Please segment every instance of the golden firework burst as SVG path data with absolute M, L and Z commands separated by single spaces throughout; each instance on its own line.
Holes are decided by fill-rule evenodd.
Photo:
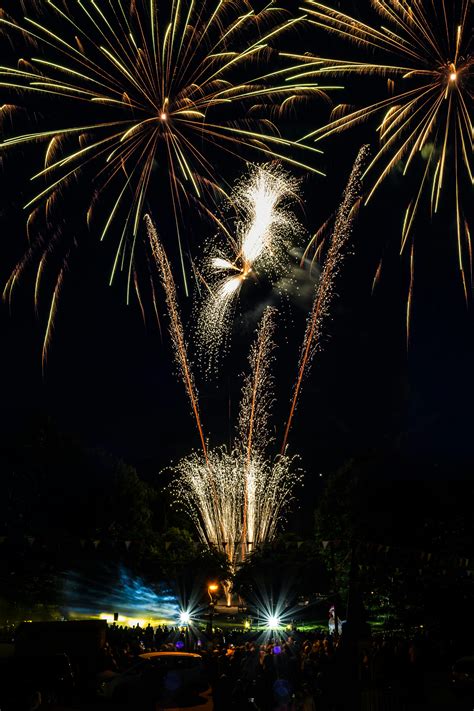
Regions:
M 472 273 L 470 229 L 462 201 L 463 185 L 467 182 L 467 195 L 473 187 L 473 135 L 472 112 L 474 60 L 472 53 L 472 1 L 463 0 L 371 0 L 371 4 L 384 23 L 378 28 L 315 0 L 309 0 L 303 9 L 308 13 L 308 21 L 341 39 L 351 41 L 373 56 L 374 61 L 351 61 L 310 56 L 287 55 L 306 62 L 306 69 L 291 76 L 291 81 L 317 77 L 344 76 L 387 77 L 390 95 L 360 109 L 341 104 L 335 107 L 330 123 L 313 131 L 305 137 L 320 140 L 375 117 L 380 117 L 377 129 L 380 145 L 363 177 L 373 176 L 366 203 L 390 172 L 401 165 L 404 176 L 417 163 L 421 167 L 420 182 L 406 210 L 402 231 L 401 252 L 407 246 L 423 195 L 429 193 L 432 214 L 438 211 L 442 194 L 448 183 L 454 184 L 454 206 L 459 264 L 467 297 L 466 259 Z

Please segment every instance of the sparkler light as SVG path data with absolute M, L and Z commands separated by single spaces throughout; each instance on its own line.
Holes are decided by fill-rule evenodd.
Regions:
M 292 66 L 275 48 L 281 36 L 300 24 L 304 16 L 293 17 L 269 3 L 257 13 L 248 0 L 177 0 L 164 5 L 153 0 L 111 0 L 107 2 L 54 0 L 39 3 L 31 0 L 17 7 L 27 13 L 20 22 L 0 9 L 0 33 L 23 54 L 13 65 L 0 67 L 0 87 L 13 97 L 0 110 L 6 132 L 1 151 L 38 144 L 43 150 L 45 164 L 30 177 L 37 189 L 26 202 L 29 235 L 37 234 L 29 249 L 12 274 L 6 290 L 7 297 L 29 263 L 37 264 L 36 303 L 43 275 L 55 256 L 60 264 L 48 321 L 47 343 L 67 254 L 76 248 L 77 225 L 85 222 L 104 239 L 115 224 L 118 240 L 110 281 L 119 269 L 127 273 L 127 299 L 132 285 L 140 222 L 147 203 L 160 195 L 160 218 L 167 200 L 166 213 L 174 216 L 184 280 L 187 289 L 178 220 L 184 204 L 195 202 L 209 218 L 219 221 L 208 204 L 225 194 L 221 179 L 216 179 L 216 165 L 226 157 L 249 158 L 265 155 L 318 172 L 308 161 L 311 154 L 320 151 L 284 137 L 279 127 L 303 104 L 327 91 L 312 81 L 291 80 Z M 27 133 L 16 133 L 17 117 L 27 106 L 33 124 Z
M 416 165 L 421 166 L 420 155 L 425 162 L 419 186 L 406 211 L 402 232 L 401 253 L 407 245 L 423 194 L 430 193 L 431 213 L 436 213 L 448 179 L 454 187 L 454 203 L 459 265 L 467 299 L 466 260 L 472 277 L 472 254 L 469 224 L 463 209 L 462 186 L 466 182 L 468 200 L 472 191 L 473 173 L 473 90 L 474 58 L 472 54 L 472 26 L 473 4 L 471 0 L 372 0 L 372 5 L 386 24 L 379 29 L 315 0 L 307 0 L 306 10 L 310 22 L 344 40 L 348 39 L 365 49 L 376 53 L 376 61 L 350 61 L 306 56 L 298 58 L 308 63 L 306 70 L 292 77 L 364 76 L 388 78 L 390 96 L 360 109 L 339 105 L 334 110 L 331 122 L 307 135 L 319 140 L 380 115 L 378 130 L 381 146 L 366 170 L 365 174 L 375 174 L 373 185 L 368 196 L 368 201 L 386 176 L 404 160 L 403 174 Z
M 288 261 L 288 249 L 303 230 L 292 210 L 292 205 L 299 197 L 299 181 L 277 165 L 250 166 L 249 172 L 237 185 L 231 196 L 238 218 L 235 228 L 236 237 L 229 240 L 230 255 L 213 246 L 205 267 L 205 285 L 204 296 L 197 308 L 197 338 L 203 362 L 207 371 L 215 367 L 227 343 L 232 323 L 232 317 L 242 286 L 249 278 L 256 279 L 263 274 L 272 281 L 285 271 Z
M 330 306 L 334 296 L 334 284 L 345 255 L 345 250 L 352 231 L 353 221 L 360 201 L 361 191 L 362 170 L 369 153 L 368 146 L 363 146 L 357 156 L 337 214 L 329 247 L 319 282 L 316 288 L 312 309 L 309 316 L 300 355 L 299 369 L 291 403 L 289 415 L 285 430 L 281 452 L 285 452 L 289 435 L 303 381 L 315 354 L 322 346 L 321 342 L 324 322 L 328 319 Z
M 274 309 L 266 309 L 249 359 L 251 371 L 244 384 L 235 445 L 231 451 L 224 447 L 208 449 L 206 455 L 195 452 L 181 460 L 172 470 L 174 476 L 170 487 L 175 503 L 192 517 L 201 540 L 225 552 L 232 566 L 255 546 L 272 539 L 285 508 L 292 499 L 294 487 L 301 480 L 301 473 L 294 468 L 294 459 L 283 454 L 271 461 L 267 454 L 267 446 L 271 439 L 268 426 L 271 405 L 273 400 L 272 388 L 273 380 L 270 371 L 273 349 Z

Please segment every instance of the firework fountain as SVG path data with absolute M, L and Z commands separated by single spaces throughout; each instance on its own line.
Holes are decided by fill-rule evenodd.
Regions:
M 201 450 L 184 458 L 174 467 L 171 488 L 174 499 L 194 520 L 199 535 L 203 542 L 225 552 L 233 567 L 255 546 L 271 539 L 287 505 L 292 499 L 294 487 L 301 478 L 301 473 L 296 469 L 294 459 L 284 453 L 272 460 L 268 455 L 268 445 L 271 441 L 269 422 L 273 400 L 273 378 L 271 371 L 275 346 L 274 337 L 275 309 L 267 308 L 263 316 L 249 357 L 250 371 L 244 382 L 235 442 L 231 450 L 225 447 L 209 448 L 204 435 L 199 409 L 197 392 L 188 355 L 171 269 L 151 218 L 145 217 L 150 240 L 159 269 L 166 298 L 170 330 L 178 371 L 186 389 L 201 440 Z
M 172 272 L 159 237 L 150 217 L 146 216 L 148 235 L 159 270 L 166 297 L 171 336 L 178 370 L 187 392 L 200 437 L 201 449 L 180 460 L 172 470 L 173 478 L 170 486 L 175 503 L 191 516 L 202 541 L 225 552 L 232 567 L 238 565 L 253 548 L 272 539 L 286 508 L 292 499 L 295 487 L 303 477 L 293 458 L 287 455 L 288 438 L 304 378 L 315 353 L 321 346 L 322 331 L 334 294 L 334 283 L 343 261 L 361 194 L 361 172 L 369 150 L 363 146 L 357 157 L 336 218 L 322 273 L 317 287 L 302 346 L 298 373 L 280 455 L 272 459 L 268 450 L 271 443 L 270 420 L 274 394 L 274 378 L 272 374 L 275 346 L 274 338 L 276 309 L 268 307 L 264 312 L 249 357 L 250 370 L 244 381 L 234 446 L 208 447 L 199 412 L 198 398 L 180 315 Z M 254 235 L 239 267 L 222 257 L 215 257 L 215 268 L 238 273 L 224 276 L 224 281 L 237 280 L 237 290 L 248 265 L 250 270 L 264 250 L 269 252 L 268 257 L 262 257 L 262 264 L 278 259 L 278 240 L 266 235 L 273 225 L 286 225 L 287 213 L 279 214 L 282 189 L 265 191 L 260 186 L 260 193 L 269 201 L 258 207 L 265 213 L 264 228 L 255 229 L 255 214 L 246 224 L 243 234 Z M 262 175 L 272 185 L 276 174 L 264 171 L 261 175 L 255 170 L 256 186 Z M 243 255 L 244 237 L 239 243 Z M 251 182 L 247 195 L 253 195 Z
M 273 378 L 271 370 L 275 345 L 273 338 L 275 309 L 266 308 L 249 355 L 250 373 L 244 381 L 236 436 L 233 448 L 220 447 L 203 452 L 195 452 L 181 460 L 174 468 L 171 489 L 175 502 L 191 515 L 202 540 L 225 551 L 233 567 L 256 546 L 272 539 L 285 509 L 292 499 L 294 488 L 302 477 L 295 465 L 295 459 L 283 454 L 272 460 L 268 454 L 268 444 L 272 441 L 269 424 L 273 399 Z

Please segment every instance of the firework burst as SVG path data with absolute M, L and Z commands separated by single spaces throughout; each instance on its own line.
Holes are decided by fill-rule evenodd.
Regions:
M 215 367 L 225 348 L 231 328 L 233 314 L 241 290 L 245 282 L 250 279 L 257 280 L 261 274 L 272 281 L 285 272 L 288 265 L 289 250 L 303 230 L 292 210 L 293 203 L 299 199 L 299 181 L 279 166 L 270 164 L 250 167 L 249 173 L 239 182 L 232 194 L 232 204 L 238 216 L 234 229 L 235 239 L 229 234 L 227 251 L 213 245 L 204 266 L 204 282 L 203 297 L 197 307 L 197 342 L 208 371 Z
M 402 232 L 401 252 L 408 243 L 423 194 L 429 194 L 432 214 L 438 210 L 441 197 L 448 183 L 454 184 L 454 204 L 459 264 L 466 293 L 465 261 L 471 262 L 471 245 L 470 232 L 462 202 L 462 185 L 467 181 L 467 196 L 472 189 L 473 171 L 472 133 L 472 111 L 474 60 L 472 53 L 472 0 L 372 0 L 372 5 L 386 24 L 379 29 L 314 0 L 309 0 L 306 9 L 310 22 L 342 39 L 351 41 L 380 58 L 375 61 L 350 61 L 306 56 L 307 69 L 292 77 L 363 76 L 388 78 L 389 96 L 360 109 L 339 104 L 335 109 L 330 123 L 306 136 L 319 140 L 380 115 L 378 130 L 381 146 L 364 172 L 374 176 L 367 202 L 388 174 L 402 162 L 404 176 L 416 163 L 421 170 L 419 185 L 406 211 Z
M 291 402 L 290 412 L 286 425 L 281 452 L 285 452 L 302 385 L 315 354 L 322 346 L 323 327 L 329 315 L 331 304 L 334 298 L 334 285 L 346 254 L 348 242 L 352 232 L 353 223 L 360 203 L 362 188 L 361 184 L 363 168 L 369 154 L 369 146 L 363 146 L 360 150 L 356 159 L 340 205 L 337 212 L 330 243 L 315 294 L 312 309 L 309 315 L 300 355 L 299 368 Z
M 0 10 L 0 31 L 21 57 L 13 66 L 0 67 L 0 86 L 8 98 L 1 112 L 5 130 L 2 151 L 35 145 L 42 148 L 45 163 L 30 178 L 38 187 L 27 202 L 29 234 L 38 236 L 14 271 L 7 287 L 7 295 L 29 263 L 38 264 L 36 295 L 47 265 L 51 268 L 53 254 L 65 256 L 69 247 L 63 243 L 75 235 L 82 220 L 103 239 L 113 230 L 118 240 L 110 279 L 121 269 L 127 274 L 127 295 L 132 284 L 139 228 L 148 201 L 160 219 L 169 214 L 176 227 L 185 289 L 187 285 L 180 235 L 180 217 L 185 206 L 192 201 L 211 219 L 219 221 L 211 207 L 217 197 L 227 196 L 222 180 L 216 180 L 216 164 L 229 156 L 252 159 L 262 154 L 315 170 L 308 162 L 312 148 L 285 138 L 277 126 L 314 96 L 326 96 L 312 81 L 287 81 L 291 68 L 275 49 L 281 35 L 299 25 L 303 17 L 290 17 L 271 3 L 257 13 L 248 0 L 173 0 L 168 11 L 154 0 L 79 1 L 73 5 L 66 0 L 19 4 L 25 15 L 21 22 Z M 24 120 L 24 108 L 31 110 L 31 127 L 27 133 L 17 133 Z M 81 219 L 73 224 L 67 218 L 68 210 Z M 80 195 L 75 188 L 80 180 Z
M 231 451 L 224 447 L 208 449 L 206 456 L 196 452 L 181 460 L 173 469 L 172 493 L 175 503 L 191 515 L 202 540 L 225 551 L 233 566 L 256 546 L 273 538 L 284 511 L 292 499 L 295 486 L 301 479 L 301 474 L 294 466 L 294 459 L 284 454 L 272 460 L 268 457 L 268 445 L 271 441 L 269 422 L 273 400 L 273 380 L 271 369 L 274 347 L 274 308 L 265 310 L 249 359 L 250 372 L 244 383 L 235 445 Z

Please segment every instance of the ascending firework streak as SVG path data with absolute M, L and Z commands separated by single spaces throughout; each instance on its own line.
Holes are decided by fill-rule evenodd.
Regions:
M 299 181 L 277 165 L 250 166 L 249 172 L 237 185 L 230 197 L 238 217 L 235 227 L 235 239 L 230 236 L 229 245 L 232 255 L 213 247 L 205 265 L 205 286 L 203 302 L 198 306 L 197 332 L 199 348 L 205 356 L 206 368 L 211 369 L 220 356 L 229 336 L 233 312 L 241 289 L 245 281 L 263 274 L 272 281 L 285 270 L 288 263 L 288 250 L 303 229 L 291 210 L 291 205 L 299 196 Z
M 469 265 L 472 279 L 472 248 L 468 221 L 463 213 L 462 186 L 467 196 L 471 195 L 474 171 L 472 138 L 474 59 L 472 52 L 473 0 L 372 0 L 372 4 L 385 23 L 378 29 L 316 0 L 307 0 L 308 21 L 343 40 L 349 40 L 375 55 L 368 61 L 349 61 L 341 59 L 289 56 L 307 61 L 307 70 L 291 78 L 349 76 L 387 77 L 390 95 L 360 109 L 341 104 L 335 108 L 331 122 L 308 135 L 320 140 L 380 115 L 378 130 L 381 145 L 366 170 L 367 174 L 376 173 L 367 201 L 390 172 L 404 161 L 403 174 L 415 166 L 420 155 L 426 163 L 420 173 L 420 183 L 406 211 L 402 232 L 401 253 L 406 246 L 424 193 L 431 194 L 431 212 L 436 214 L 446 183 L 453 185 L 453 216 L 456 226 L 458 257 L 466 298 L 468 290 L 464 263 Z M 411 253 L 411 279 L 413 279 L 413 262 Z
M 175 359 L 190 402 L 197 426 L 205 459 L 207 460 L 207 449 L 199 412 L 198 398 L 194 380 L 187 354 L 187 348 L 177 300 L 176 290 L 171 268 L 164 250 L 158 237 L 157 232 L 149 215 L 145 215 L 145 222 L 153 254 L 159 269 L 161 281 L 165 295 L 167 308 L 170 320 L 170 332 L 174 349 Z
M 321 341 L 323 325 L 329 314 L 329 308 L 334 295 L 334 281 L 340 270 L 341 265 L 345 255 L 345 249 L 351 234 L 353 221 L 358 206 L 360 202 L 362 170 L 369 153 L 369 146 L 363 146 L 360 150 L 356 159 L 340 206 L 337 213 L 329 248 L 316 290 L 312 310 L 308 320 L 300 356 L 299 369 L 291 403 L 290 412 L 286 426 L 281 451 L 282 455 L 286 450 L 288 438 L 303 381 L 315 354 L 321 347 Z
M 254 542 L 260 520 L 256 520 L 257 508 L 255 474 L 255 460 L 264 453 L 269 436 L 269 418 L 273 395 L 273 379 L 270 368 L 275 344 L 273 339 L 274 329 L 274 309 L 267 308 L 263 315 L 257 339 L 252 346 L 249 357 L 251 372 L 244 384 L 238 424 L 238 445 L 241 450 L 240 456 L 244 458 L 243 483 L 244 490 L 243 497 L 242 556 L 244 557 L 246 550 L 247 540 Z

